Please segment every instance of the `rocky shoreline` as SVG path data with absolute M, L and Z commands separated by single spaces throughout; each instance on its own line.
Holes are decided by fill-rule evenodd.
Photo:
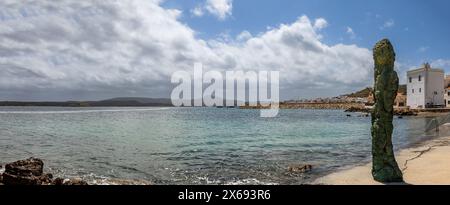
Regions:
M 41 159 L 31 157 L 27 159 L 14 162 L 6 164 L 4 170 L 2 170 L 2 166 L 0 164 L 0 181 L 0 185 L 88 185 L 87 181 L 77 178 L 66 179 L 60 178 L 53 178 L 53 175 L 50 173 L 43 173 L 44 164 Z
M 394 115 L 399 116 L 417 116 L 419 113 L 419 111 L 410 109 L 400 108 L 395 108 L 394 111 Z M 372 108 L 362 107 L 351 107 L 347 109 L 346 108 L 345 112 L 357 112 L 366 113 L 370 113 L 372 112 Z
M 48 185 L 64 185 L 68 186 L 77 185 L 84 185 L 82 186 L 91 185 L 153 185 L 149 182 L 144 180 L 132 180 L 118 179 L 100 180 L 86 181 L 80 178 L 54 178 L 52 173 L 44 173 L 44 164 L 42 159 L 32 157 L 24 160 L 21 160 L 6 164 L 4 168 L 0 164 L 0 185 L 17 186 L 25 186 Z M 313 165 L 309 164 L 289 164 L 286 170 L 286 173 L 294 175 L 299 175 L 311 172 L 313 169 Z
M 282 109 L 325 109 L 344 110 L 352 108 L 358 108 L 362 109 L 364 108 L 364 104 L 358 103 L 283 103 L 283 102 L 279 104 L 279 108 Z M 269 106 L 260 106 L 262 105 L 255 106 L 251 106 L 248 105 L 239 107 L 241 109 L 268 109 L 271 107 Z
M 364 104 L 360 103 L 280 103 L 279 106 L 280 109 L 308 109 L 341 110 L 345 110 L 345 112 L 354 112 L 365 113 L 369 114 L 372 112 L 372 108 L 367 108 Z M 421 111 L 411 109 L 403 108 L 394 108 L 394 115 L 399 116 L 417 116 L 421 112 L 432 112 L 427 110 Z M 238 108 L 243 109 L 269 109 L 271 106 L 260 106 L 262 105 L 254 106 L 250 106 L 242 106 Z M 436 112 L 444 112 L 441 110 L 437 110 Z M 446 112 L 450 112 L 450 110 L 445 110 Z

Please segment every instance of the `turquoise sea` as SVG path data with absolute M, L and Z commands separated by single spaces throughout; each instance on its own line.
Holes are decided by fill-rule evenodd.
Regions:
M 370 161 L 371 142 L 370 131 L 370 117 L 364 117 L 352 112 L 350 118 L 341 110 L 281 110 L 277 118 L 259 118 L 259 110 L 216 108 L 74 108 L 48 107 L 0 107 L 0 164 L 35 156 L 43 159 L 47 170 L 58 176 L 69 177 L 81 177 L 91 182 L 108 179 L 128 179 L 145 180 L 155 184 L 305 184 L 318 177 L 345 167 Z M 431 119 L 414 117 L 406 117 L 402 119 L 395 118 L 394 144 L 397 149 L 413 145 L 434 136 L 426 135 L 424 131 Z M 314 166 L 311 172 L 303 174 L 290 173 L 286 170 L 290 164 L 310 164 Z

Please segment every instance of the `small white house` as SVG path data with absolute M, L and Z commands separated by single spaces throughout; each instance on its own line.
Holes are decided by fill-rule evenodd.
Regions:
M 444 93 L 445 104 L 447 108 L 450 108 L 450 87 L 446 87 L 448 88 L 445 88 L 445 95 Z
M 444 86 L 445 90 L 444 92 L 445 92 L 444 94 L 445 104 L 447 108 L 450 108 L 450 77 L 448 74 L 445 78 L 445 82 Z
M 445 85 L 444 84 L 445 72 L 441 69 L 437 69 L 431 68 L 427 62 L 423 67 L 418 69 L 412 70 L 407 72 L 407 106 L 414 109 L 438 107 L 445 107 L 444 92 Z

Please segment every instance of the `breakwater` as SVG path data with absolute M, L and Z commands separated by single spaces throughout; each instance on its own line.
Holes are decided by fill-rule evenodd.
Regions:
M 341 110 L 345 110 L 353 108 L 361 109 L 365 109 L 365 105 L 361 103 L 280 103 L 279 106 L 280 109 L 320 109 Z M 244 109 L 266 109 L 270 107 L 258 105 L 259 106 L 250 106 L 246 105 L 248 106 L 242 106 L 239 108 Z

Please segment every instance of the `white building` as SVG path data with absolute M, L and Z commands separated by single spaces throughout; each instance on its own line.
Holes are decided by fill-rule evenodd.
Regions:
M 445 89 L 444 80 L 445 72 L 441 69 L 437 69 L 431 68 L 427 62 L 423 67 L 418 69 L 412 70 L 407 72 L 407 106 L 414 109 L 418 108 L 422 108 L 443 107 L 446 105 L 444 98 L 444 87 Z
M 444 94 L 445 104 L 447 108 L 450 108 L 450 77 L 448 74 L 445 78 L 445 83 L 444 85 L 445 89 Z
M 445 106 L 448 108 L 450 108 L 450 87 L 447 87 L 445 90 L 444 98 L 445 100 Z

